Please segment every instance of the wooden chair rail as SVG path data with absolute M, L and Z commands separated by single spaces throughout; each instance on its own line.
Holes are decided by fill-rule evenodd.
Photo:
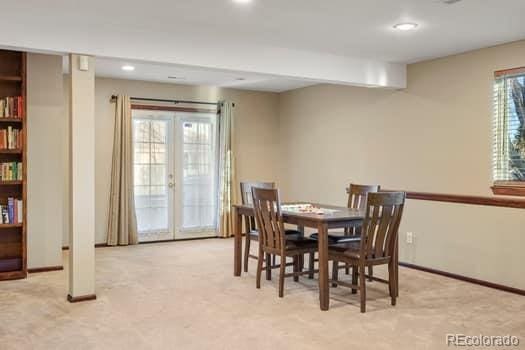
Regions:
M 421 192 L 406 192 L 408 199 L 418 200 L 435 201 L 464 204 L 488 206 L 515 208 L 525 209 L 525 200 L 521 199 L 477 196 L 462 195 L 444 194 Z
M 505 197 L 488 197 L 482 196 L 460 195 L 452 194 L 434 193 L 424 192 L 406 191 L 406 199 L 433 201 L 453 203 L 475 205 L 490 206 L 514 208 L 525 209 L 525 200 Z M 398 191 L 396 190 L 381 190 L 384 191 Z

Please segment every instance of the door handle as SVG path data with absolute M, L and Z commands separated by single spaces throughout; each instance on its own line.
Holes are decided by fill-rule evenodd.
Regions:
M 169 188 L 174 188 L 175 184 L 173 182 L 169 182 L 168 185 Z

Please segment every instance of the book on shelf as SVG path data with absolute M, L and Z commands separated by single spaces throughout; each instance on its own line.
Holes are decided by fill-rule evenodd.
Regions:
M 1 220 L 1 224 L 23 224 L 23 201 L 12 197 L 8 197 L 7 204 L 0 204 Z
M 14 128 L 10 126 L 5 129 L 0 129 L 0 149 L 11 149 L 9 150 L 21 149 L 23 144 L 22 135 L 22 131 L 18 129 L 14 129 Z
M 22 96 L 15 96 L 13 97 L 7 97 L 0 99 L 0 118 L 9 118 L 22 119 L 24 111 L 24 105 Z
M 0 181 L 22 181 L 23 179 L 23 172 L 22 163 L 20 162 L 10 162 L 6 163 L 0 163 Z

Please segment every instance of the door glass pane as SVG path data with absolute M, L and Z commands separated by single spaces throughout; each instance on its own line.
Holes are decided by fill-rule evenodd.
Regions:
M 182 156 L 182 231 L 205 231 L 214 229 L 216 222 L 216 178 L 217 174 L 216 153 L 215 117 L 193 117 L 184 118 L 182 125 Z
M 140 241 L 168 239 L 172 238 L 169 221 L 169 198 L 167 182 L 168 162 L 167 156 L 169 120 L 156 117 L 144 115 L 144 111 L 134 111 L 133 129 L 134 143 L 134 187 L 137 222 Z

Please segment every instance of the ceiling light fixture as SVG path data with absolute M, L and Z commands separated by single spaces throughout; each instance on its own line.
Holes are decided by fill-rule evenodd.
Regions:
M 125 65 L 121 67 L 122 70 L 127 71 L 134 71 L 135 69 L 135 67 L 130 65 Z
M 168 79 L 180 80 L 184 80 L 186 79 L 185 77 L 173 76 L 168 76 Z
M 416 29 L 418 26 L 418 24 L 414 23 L 400 23 L 393 26 L 394 29 L 402 31 L 407 31 Z
M 238 81 L 242 81 L 246 80 L 246 78 L 240 77 L 238 78 L 234 79 Z
M 236 3 L 241 4 L 245 4 L 250 3 L 253 1 L 251 0 L 232 0 Z

